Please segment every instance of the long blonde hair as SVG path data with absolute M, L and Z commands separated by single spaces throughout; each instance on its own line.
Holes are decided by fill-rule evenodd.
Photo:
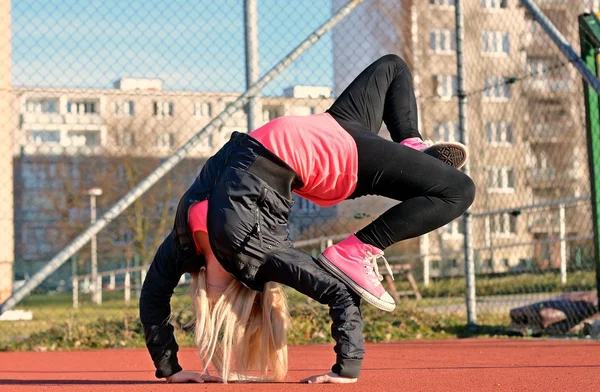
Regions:
M 195 327 L 196 341 L 200 356 L 204 363 L 205 374 L 211 362 L 225 383 L 229 380 L 257 380 L 256 376 L 250 376 L 249 372 L 258 372 L 258 380 L 272 379 L 278 381 L 284 379 L 288 371 L 287 332 L 290 322 L 286 298 L 280 286 L 274 283 L 267 283 L 262 293 L 247 288 L 234 278 L 214 304 L 210 301 L 205 270 L 203 270 L 193 277 L 191 288 L 192 301 L 196 312 L 196 323 Z

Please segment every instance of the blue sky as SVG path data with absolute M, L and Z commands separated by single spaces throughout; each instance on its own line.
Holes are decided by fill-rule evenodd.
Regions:
M 15 86 L 60 87 L 111 87 L 113 82 L 122 76 L 137 77 L 158 77 L 164 80 L 165 89 L 176 90 L 243 91 L 245 86 L 244 51 L 243 0 L 106 0 L 102 1 L 62 0 L 15 0 L 12 5 L 12 79 Z M 258 0 L 260 70 L 264 73 L 328 18 L 331 14 L 331 0 Z M 280 94 L 285 87 L 294 84 L 333 85 L 332 36 L 328 35 L 310 49 L 294 64 L 264 89 L 264 94 Z

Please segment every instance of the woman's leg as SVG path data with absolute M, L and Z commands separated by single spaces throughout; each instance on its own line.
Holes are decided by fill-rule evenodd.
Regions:
M 367 195 L 380 195 L 403 202 L 391 208 L 355 235 L 359 240 L 382 250 L 400 241 L 422 235 L 434 230 L 450 222 L 463 214 L 472 203 L 475 195 L 475 185 L 467 175 L 425 154 L 365 132 L 352 132 L 358 148 L 358 180 L 356 188 L 351 198 Z
M 406 63 L 399 57 L 395 55 L 386 55 L 377 60 L 365 69 L 342 93 L 336 100 L 328 111 L 344 128 L 348 129 L 348 124 L 352 128 L 362 125 L 369 133 L 378 134 L 384 121 L 393 141 L 407 146 L 430 155 L 455 168 L 460 168 L 465 164 L 468 155 L 466 149 L 462 144 L 450 142 L 442 142 L 434 144 L 423 141 L 418 129 L 418 114 L 411 73 Z
M 319 257 L 320 262 L 328 271 L 341 280 L 368 302 L 383 310 L 390 311 L 395 307 L 394 300 L 385 290 L 380 282 L 381 278 L 376 261 L 383 253 L 383 249 L 399 241 L 421 235 L 443 226 L 464 213 L 474 200 L 475 187 L 471 179 L 461 172 L 432 157 L 410 148 L 384 139 L 361 128 L 349 131 L 356 141 L 358 152 L 358 180 L 356 188 L 351 198 L 372 194 L 392 198 L 402 202 L 388 210 L 362 230 L 343 241 L 327 248 Z
M 412 83 L 412 77 L 407 65 L 401 58 L 395 55 L 386 55 L 374 62 L 358 75 L 356 79 L 348 86 L 336 100 L 328 111 L 337 120 L 341 120 L 346 122 L 363 124 L 371 133 L 378 134 L 384 121 L 393 140 L 398 143 L 408 138 L 421 137 L 418 130 L 418 119 L 417 106 Z

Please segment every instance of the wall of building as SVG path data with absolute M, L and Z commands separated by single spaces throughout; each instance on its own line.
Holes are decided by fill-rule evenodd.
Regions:
M 13 227 L 13 194 L 12 139 L 12 130 L 11 111 L 12 97 L 10 91 L 11 85 L 11 0 L 0 0 L 0 136 L 0 177 L 0 241 L 1 245 L 0 250 L 0 304 L 11 295 L 13 287 L 14 238 Z

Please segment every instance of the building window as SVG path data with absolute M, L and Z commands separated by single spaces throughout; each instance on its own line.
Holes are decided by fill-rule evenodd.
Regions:
M 508 0 L 481 0 L 481 7 L 485 9 L 504 9 L 508 8 Z
M 502 265 L 506 268 L 510 267 L 509 259 L 505 258 L 503 259 L 502 260 Z
M 487 269 L 493 269 L 493 263 L 492 259 L 485 259 L 483 262 L 483 267 L 485 267 Z
M 451 237 L 456 237 L 464 235 L 464 221 L 462 218 L 458 218 L 444 226 L 443 231 L 444 229 L 444 234 Z
M 440 98 L 445 99 L 450 99 L 457 95 L 458 84 L 456 75 L 433 75 L 434 83 L 434 94 Z
M 434 131 L 433 133 L 435 141 L 454 142 L 460 142 L 460 131 L 457 121 L 448 121 L 444 122 L 436 122 L 434 125 Z
M 282 115 L 278 107 L 264 107 L 263 112 L 263 120 L 266 121 L 270 121 L 282 116 Z
M 316 110 L 315 107 L 303 106 L 294 106 L 292 110 L 295 116 L 306 116 L 315 114 Z
M 492 122 L 486 122 L 486 140 L 488 145 L 500 145 L 509 146 L 513 144 L 513 130 L 511 122 L 497 121 Z
M 431 268 L 434 270 L 439 270 L 440 266 L 440 261 L 438 260 L 432 260 L 431 263 Z
M 114 104 L 115 111 L 115 115 L 120 116 L 135 116 L 134 101 L 130 100 L 121 100 L 119 101 L 115 101 Z
M 447 29 L 435 29 L 430 31 L 430 36 L 429 45 L 431 50 L 436 53 L 454 53 L 456 49 L 456 40 L 455 31 Z
M 68 145 L 72 146 L 81 147 L 96 147 L 101 145 L 101 140 L 100 131 L 68 131 L 67 136 L 68 141 Z
M 154 143 L 154 147 L 161 149 L 171 149 L 175 145 L 175 141 L 174 134 L 165 132 L 161 133 L 157 133 L 155 136 Z
M 505 236 L 512 235 L 517 233 L 517 217 L 513 216 L 514 215 L 507 213 L 502 214 L 498 214 L 491 217 L 491 230 L 492 234 L 499 236 Z
M 488 54 L 497 54 L 508 55 L 510 51 L 510 46 L 509 35 L 507 32 L 493 31 L 481 31 L 482 47 L 482 52 Z
M 513 168 L 505 167 L 493 167 L 488 169 L 489 176 L 488 191 L 491 192 L 503 193 L 514 192 L 515 188 L 515 174 Z
M 124 132 L 119 132 L 116 136 L 116 142 L 117 146 L 126 147 L 134 147 L 135 145 L 135 135 L 133 132 L 129 131 L 122 131 Z
M 511 91 L 510 86 L 506 81 L 504 77 L 498 76 L 493 77 L 485 78 L 484 85 L 484 90 L 483 92 L 484 96 L 491 100 L 496 100 L 505 101 L 510 99 L 512 95 Z
M 212 107 L 211 103 L 205 102 L 195 102 L 194 105 L 194 114 L 193 112 L 194 117 L 204 117 L 204 118 L 213 116 L 212 115 Z
M 83 115 L 87 115 L 98 114 L 98 102 L 94 101 L 68 101 L 67 106 L 67 112 L 71 114 Z
M 454 7 L 455 5 L 455 0 L 429 0 L 429 4 L 435 6 L 439 6 Z
M 60 131 L 56 130 L 31 130 L 29 133 L 29 142 L 37 145 L 44 144 L 59 144 L 61 139 Z
M 159 118 L 172 117 L 174 116 L 174 104 L 173 102 L 163 101 L 154 101 L 153 104 L 153 114 L 154 116 Z
M 27 99 L 25 106 L 25 113 L 43 113 L 48 114 L 57 113 L 58 105 L 58 99 Z

